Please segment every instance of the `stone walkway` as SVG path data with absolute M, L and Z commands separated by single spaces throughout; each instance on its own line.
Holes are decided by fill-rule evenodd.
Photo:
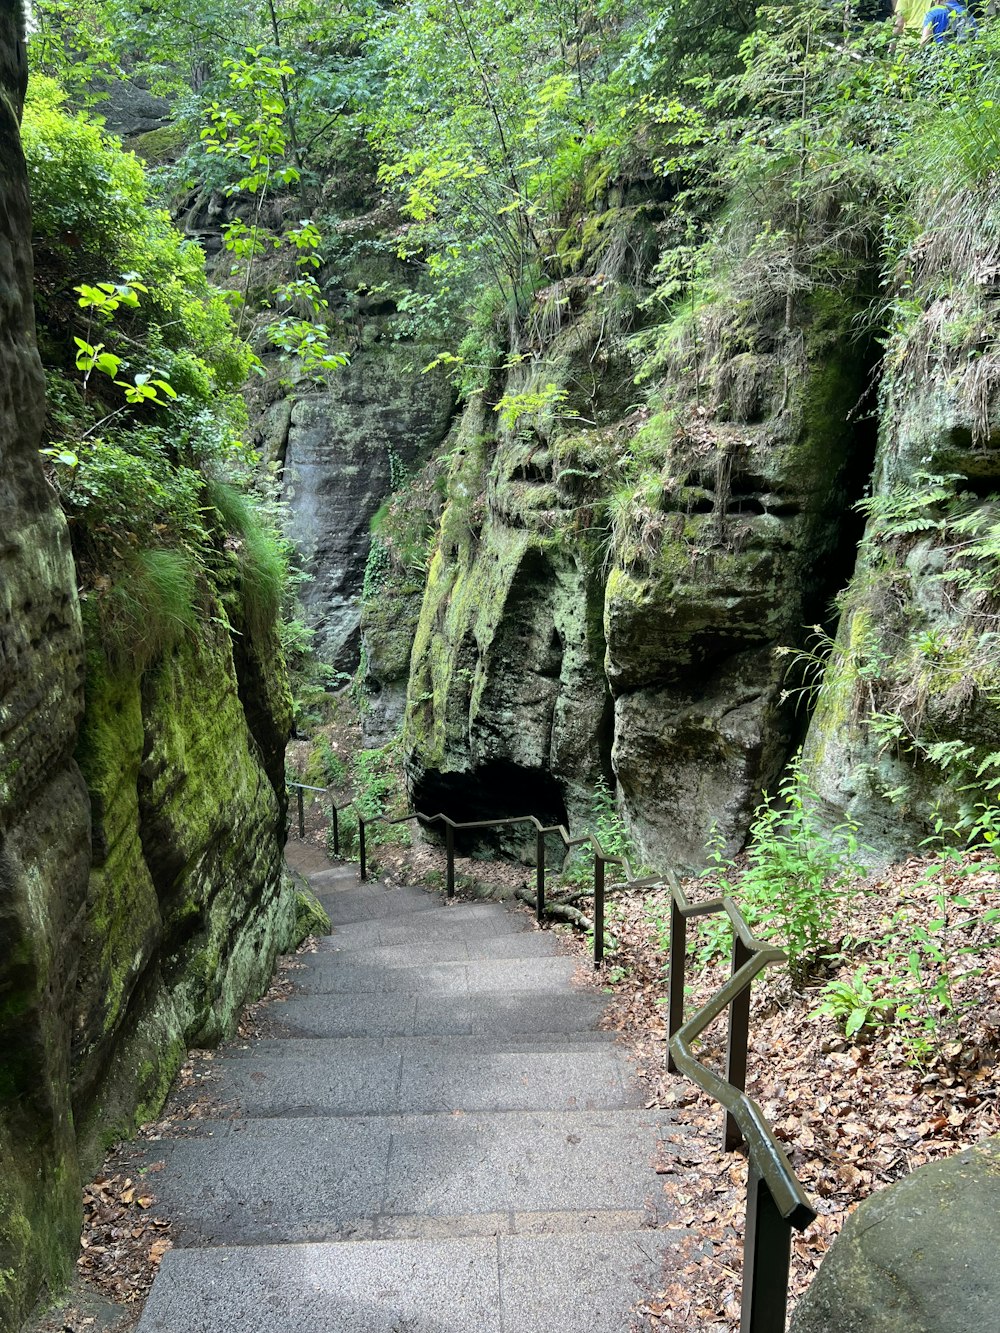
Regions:
M 272 1037 L 223 1051 L 214 1061 L 222 1100 L 237 1108 L 232 1118 L 191 1121 L 170 1137 L 145 1145 L 137 1170 L 156 1162 L 157 1208 L 177 1225 L 177 1247 L 166 1255 L 139 1325 L 139 1333 L 572 1333 L 624 1333 L 647 1281 L 656 1286 L 670 1231 L 655 1229 L 659 1182 L 652 1168 L 659 1136 L 674 1126 L 663 1111 L 645 1111 L 622 1049 L 598 1026 L 605 998 L 572 982 L 577 964 L 526 916 L 495 904 L 453 903 L 417 888 L 358 885 L 354 868 L 324 868 L 308 875 L 335 926 L 316 953 L 302 956 L 293 996 L 269 1009 Z

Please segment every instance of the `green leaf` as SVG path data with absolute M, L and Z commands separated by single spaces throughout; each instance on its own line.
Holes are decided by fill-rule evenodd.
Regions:
M 854 1008 L 849 1016 L 845 1025 L 845 1035 L 850 1038 L 861 1029 L 865 1024 L 867 1020 L 869 1011 L 865 1008 L 861 1007 Z

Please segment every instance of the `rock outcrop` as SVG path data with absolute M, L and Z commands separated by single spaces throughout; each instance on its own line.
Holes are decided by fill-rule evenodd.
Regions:
M 357 352 L 350 365 L 337 372 L 324 392 L 303 395 L 292 405 L 284 454 L 283 493 L 290 510 L 289 534 L 308 579 L 300 591 L 306 619 L 315 632 L 314 647 L 321 660 L 343 669 L 352 669 L 358 660 L 361 595 L 369 551 L 369 530 L 376 513 L 405 477 L 441 443 L 447 432 L 453 405 L 451 389 L 440 375 L 421 373 L 434 351 L 414 345 L 377 344 Z
M 422 808 L 444 806 L 460 817 L 533 812 L 547 817 L 584 816 L 596 780 L 617 779 L 620 807 L 649 861 L 696 868 L 714 825 L 731 852 L 741 845 L 761 790 L 778 776 L 794 743 L 796 721 L 783 692 L 785 663 L 775 650 L 799 642 L 851 570 L 856 532 L 849 505 L 867 478 L 873 448 L 870 429 L 851 420 L 868 376 L 866 349 L 848 335 L 854 311 L 850 298 L 819 287 L 799 305 L 794 328 L 784 329 L 776 312 L 752 322 L 723 300 L 699 312 L 667 369 L 659 415 L 629 406 L 632 366 L 609 315 L 623 306 L 609 275 L 603 273 L 598 295 L 582 277 L 559 284 L 558 305 L 574 312 L 533 360 L 470 403 L 452 446 L 447 498 L 414 637 L 405 734 L 414 796 Z M 704 360 L 698 375 L 690 373 L 693 345 Z
M 839 600 L 842 613 L 804 750 L 804 770 L 825 804 L 831 824 L 853 817 L 882 860 L 909 854 L 938 824 L 970 831 L 978 802 L 989 803 L 1000 751 L 1000 664 L 995 645 L 1000 594 L 997 495 L 1000 491 L 1000 373 L 996 230 L 988 210 L 978 225 L 971 220 L 955 238 L 947 227 L 927 227 L 935 245 L 916 244 L 906 276 L 920 305 L 890 351 L 881 390 L 878 446 L 856 571 Z M 974 194 L 969 203 L 970 219 L 989 206 Z
M 31 283 L 31 215 L 17 126 L 27 68 L 16 22 L 20 6 L 0 9 L 0 1053 L 0 1329 L 15 1329 L 42 1282 L 58 1283 L 67 1274 L 78 1237 L 81 1205 L 70 1095 L 70 1039 L 90 847 L 89 803 L 73 752 L 83 701 L 83 639 L 73 565 L 64 518 L 43 474 L 39 452 L 44 402 L 41 367 L 35 346 Z
M 89 1169 L 99 1162 L 101 1149 L 156 1113 L 189 1045 L 212 1045 L 232 1029 L 240 1004 L 266 987 L 277 953 L 289 945 L 294 933 L 295 897 L 283 881 L 281 854 L 285 792 L 275 789 L 243 708 L 231 637 L 220 624 L 195 646 L 183 644 L 141 676 L 109 671 L 98 648 L 90 653 L 87 706 L 78 751 L 94 807 L 94 852 L 76 1008 L 73 1053 L 74 1106 L 81 1159 Z M 281 713 L 269 715 L 272 726 L 288 732 L 287 696 Z
M 792 1333 L 965 1333 L 996 1328 L 1000 1291 L 996 1262 L 998 1209 L 1000 1205 L 1000 1140 L 991 1139 L 942 1162 L 927 1165 L 859 1205 L 828 1252 L 812 1284 L 796 1308 L 791 1325 Z

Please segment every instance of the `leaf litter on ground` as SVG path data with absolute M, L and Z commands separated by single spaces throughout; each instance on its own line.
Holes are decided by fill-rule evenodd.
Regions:
M 795 989 L 784 972 L 772 971 L 754 983 L 747 1090 L 761 1106 L 817 1210 L 817 1220 L 803 1233 L 794 1233 L 788 1311 L 805 1289 L 850 1212 L 864 1199 L 933 1159 L 945 1157 L 1000 1131 L 1000 938 L 991 923 L 964 935 L 962 944 L 975 952 L 975 969 L 956 969 L 951 1011 L 937 1014 L 938 1037 L 917 1061 L 900 1025 L 867 1026 L 849 1040 L 833 1017 L 817 1015 L 823 982 L 852 975 L 861 960 L 878 969 L 878 946 L 900 905 L 928 921 L 937 915 L 942 890 L 975 898 L 977 905 L 1000 907 L 1000 874 L 994 861 L 978 863 L 975 854 L 948 868 L 922 857 L 890 868 L 853 892 L 829 925 L 832 942 L 857 942 L 825 961 L 810 981 Z M 666 1072 L 666 958 L 664 933 L 656 924 L 670 918 L 667 890 L 619 893 L 608 910 L 620 950 L 603 966 L 603 981 L 611 996 L 607 1021 L 630 1045 L 650 1106 L 674 1110 L 677 1129 L 663 1142 L 656 1165 L 671 1225 L 689 1227 L 692 1234 L 668 1257 L 662 1287 L 638 1307 L 639 1326 L 667 1333 L 739 1333 L 746 1182 L 746 1156 L 722 1151 L 722 1110 L 688 1081 Z M 717 964 L 700 972 L 685 1005 L 689 1014 L 714 993 L 729 974 Z M 706 1034 L 697 1055 L 721 1072 L 725 1058 L 724 1016 Z M 689 897 L 709 896 L 699 880 L 684 884 Z

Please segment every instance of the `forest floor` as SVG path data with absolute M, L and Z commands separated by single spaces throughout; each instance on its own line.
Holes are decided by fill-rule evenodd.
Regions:
M 955 862 L 916 858 L 852 887 L 830 924 L 831 958 L 798 986 L 778 969 L 754 983 L 748 1089 L 774 1127 L 819 1216 L 794 1242 L 789 1307 L 808 1285 L 828 1246 L 858 1202 L 923 1164 L 1000 1133 L 1000 943 L 997 926 L 979 921 L 984 912 L 1000 905 L 1000 865 L 972 855 Z M 743 1155 L 721 1151 L 722 1116 L 718 1106 L 684 1079 L 665 1070 L 667 891 L 611 890 L 607 928 L 619 945 L 593 979 L 610 994 L 607 1023 L 629 1045 L 650 1106 L 672 1108 L 691 1131 L 657 1163 L 669 1214 L 693 1233 L 690 1245 L 675 1252 L 661 1284 L 636 1311 L 642 1327 L 665 1333 L 738 1333 L 747 1164 Z M 129 1333 L 170 1239 L 169 1220 L 156 1215 L 154 1180 L 134 1181 L 116 1170 L 114 1156 L 84 1194 L 85 1224 L 76 1285 L 65 1305 L 29 1325 L 27 1333 Z M 907 1018 L 875 1008 L 850 1040 L 843 1034 L 846 1014 L 817 1016 L 824 986 L 835 979 L 851 982 L 862 965 L 876 994 L 894 921 L 940 922 L 945 900 L 945 924 L 909 955 L 913 981 L 923 989 Z M 458 857 L 455 874 L 461 895 L 507 898 L 534 878 L 531 868 L 507 862 Z M 380 877 L 387 881 L 444 883 L 444 850 L 420 842 L 375 848 Z M 198 1084 L 205 1061 L 193 1060 L 183 1069 L 166 1115 L 213 1114 L 210 1091 Z M 688 1012 L 716 989 L 728 971 L 721 963 L 700 963 Z M 719 1024 L 708 1031 L 698 1054 L 719 1066 L 725 1037 Z M 272 999 L 288 992 L 294 960 L 286 960 L 269 994 Z M 585 954 L 588 942 L 569 926 L 557 926 L 568 947 Z M 313 818 L 306 837 L 319 848 L 326 838 L 322 818 Z M 249 1007 L 240 1032 L 253 1036 L 256 1008 Z M 684 885 L 690 897 L 707 892 L 697 879 Z

